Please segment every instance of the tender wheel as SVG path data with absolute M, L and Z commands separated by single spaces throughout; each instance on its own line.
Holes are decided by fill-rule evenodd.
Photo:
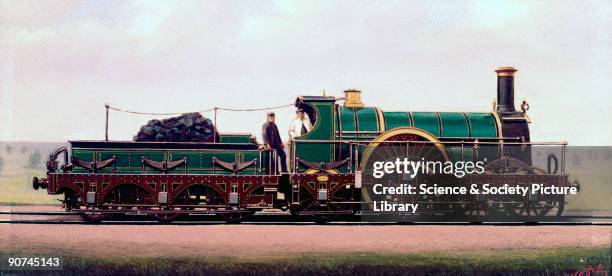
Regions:
M 233 212 L 229 212 L 221 214 L 221 217 L 229 224 L 236 224 L 240 223 L 245 219 L 253 215 L 255 211 L 237 211 Z
M 122 184 L 122 185 L 115 187 L 110 193 L 106 195 L 102 202 L 103 206 L 110 206 L 111 209 L 119 209 L 116 207 L 121 206 L 121 208 L 130 209 L 136 206 L 141 205 L 151 205 L 155 204 L 155 199 L 148 191 L 141 187 L 133 184 Z
M 224 198 L 221 194 L 211 187 L 200 184 L 195 184 L 188 187 L 179 193 L 174 200 L 174 204 L 180 206 L 186 206 L 181 208 L 190 210 L 199 209 L 212 210 L 210 209 L 222 208 L 227 204 Z
M 108 214 L 100 213 L 93 213 L 89 214 L 85 213 L 81 213 L 80 215 L 83 220 L 88 223 L 92 223 L 96 224 L 108 219 L 112 217 Z

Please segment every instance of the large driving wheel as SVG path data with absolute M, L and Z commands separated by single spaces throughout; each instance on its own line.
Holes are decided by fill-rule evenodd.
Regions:
M 389 185 L 409 184 L 417 186 L 420 184 L 434 184 L 434 176 L 427 173 L 417 172 L 416 176 L 412 178 L 407 175 L 395 173 L 391 174 L 386 174 L 380 178 L 374 179 L 373 163 L 377 161 L 389 161 L 393 162 L 399 158 L 402 160 L 406 158 L 410 161 L 438 161 L 442 162 L 449 161 L 449 157 L 443 144 L 435 137 L 431 134 L 423 130 L 415 128 L 408 127 L 406 128 L 399 128 L 383 133 L 371 142 L 364 151 L 360 166 L 362 170 L 364 181 L 364 189 L 362 189 L 362 198 L 368 206 L 372 206 L 373 202 L 377 200 L 381 200 L 392 201 L 398 203 L 419 203 L 419 209 L 418 211 L 420 215 L 430 215 L 449 209 L 446 205 L 442 206 L 443 202 L 448 200 L 431 195 L 413 195 L 387 196 L 375 195 L 371 193 L 372 189 L 371 185 L 375 183 L 385 183 Z

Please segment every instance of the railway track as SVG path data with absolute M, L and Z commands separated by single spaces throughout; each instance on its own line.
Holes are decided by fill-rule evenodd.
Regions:
M 499 221 L 484 222 L 454 221 L 444 221 L 444 219 L 428 221 L 395 223 L 397 222 L 382 222 L 368 221 L 366 217 L 363 221 L 361 216 L 348 216 L 340 218 L 336 221 L 326 223 L 332 225 L 392 225 L 396 224 L 417 225 L 612 225 L 612 216 L 608 215 L 591 215 L 575 213 L 564 216 L 539 218 L 537 222 L 529 221 L 509 221 L 505 222 Z M 80 213 L 76 212 L 48 211 L 0 211 L 0 223 L 21 224 L 91 224 L 90 222 L 84 221 L 80 218 Z M 315 224 L 308 216 L 293 216 L 285 212 L 273 212 L 271 213 L 259 213 L 240 223 L 250 225 L 256 224 L 275 225 L 304 225 Z M 154 225 L 161 224 L 146 214 L 135 213 L 121 214 L 100 223 L 102 224 L 117 225 L 125 224 L 134 225 Z M 201 214 L 195 215 L 191 214 L 171 223 L 176 225 L 187 224 L 191 225 L 224 224 L 227 223 L 217 216 L 209 214 Z M 34 219 L 27 219 L 27 217 L 38 217 Z M 8 216 L 12 218 L 7 219 L 1 219 Z M 15 219 L 12 217 L 25 217 Z M 58 217 L 63 217 L 60 219 L 53 219 Z

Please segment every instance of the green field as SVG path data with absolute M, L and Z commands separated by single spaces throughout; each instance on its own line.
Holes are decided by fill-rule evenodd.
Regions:
M 106 275 L 123 274 L 136 275 L 204 274 L 208 275 L 223 274 L 274 275 L 306 275 L 362 275 L 467 274 L 532 274 L 555 275 L 583 271 L 589 267 L 596 267 L 602 264 L 609 272 L 611 259 L 609 248 L 588 249 L 575 249 L 552 248 L 539 250 L 514 250 L 487 252 L 410 254 L 374 253 L 314 254 L 293 255 L 282 257 L 252 257 L 248 258 L 228 257 L 207 258 L 203 257 L 173 258 L 169 257 L 149 258 L 124 258 L 120 257 L 102 258 L 64 255 L 63 272 L 56 271 L 55 275 L 83 275 L 87 274 Z M 0 256 L 26 256 L 28 253 L 2 252 Z

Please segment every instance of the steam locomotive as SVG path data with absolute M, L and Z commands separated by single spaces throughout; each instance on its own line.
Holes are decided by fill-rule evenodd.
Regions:
M 548 143 L 559 146 L 559 152 L 547 155 L 548 168 L 534 166 L 534 149 L 539 144 L 530 142 L 528 104 L 524 101 L 519 111 L 514 108 L 514 77 L 516 69 L 509 67 L 498 67 L 497 72 L 497 98 L 492 112 L 405 112 L 385 111 L 377 107 L 366 107 L 361 100 L 361 90 L 344 90 L 345 98 L 329 96 L 298 96 L 294 106 L 305 111 L 313 126 L 311 131 L 288 143 L 289 173 L 279 173 L 277 156 L 274 151 L 262 150 L 250 134 L 219 134 L 217 141 L 209 143 L 183 142 L 69 141 L 70 146 L 61 148 L 49 155 L 46 178 L 32 180 L 34 189 L 45 188 L 49 194 L 63 194 L 65 210 L 79 213 L 86 219 L 93 222 L 109 219 L 112 215 L 131 213 L 147 214 L 161 222 L 170 222 L 182 216 L 194 214 L 215 214 L 230 222 L 238 222 L 259 211 L 270 209 L 290 210 L 291 215 L 312 217 L 317 222 L 330 221 L 342 215 L 366 215 L 369 195 L 362 190 L 362 177 L 369 161 L 378 158 L 376 149 L 407 152 L 416 159 L 439 160 L 484 160 L 486 173 L 463 178 L 463 184 L 477 181 L 494 185 L 537 183 L 559 186 L 572 186 L 564 169 L 565 143 Z M 454 210 L 453 215 L 467 220 L 483 219 L 497 212 L 524 218 L 536 218 L 561 214 L 565 205 L 565 196 L 536 195 L 511 199 L 491 196 L 456 199 L 452 202 L 439 198 L 420 198 L 415 200 L 424 202 L 421 212 L 432 216 L 440 210 Z

